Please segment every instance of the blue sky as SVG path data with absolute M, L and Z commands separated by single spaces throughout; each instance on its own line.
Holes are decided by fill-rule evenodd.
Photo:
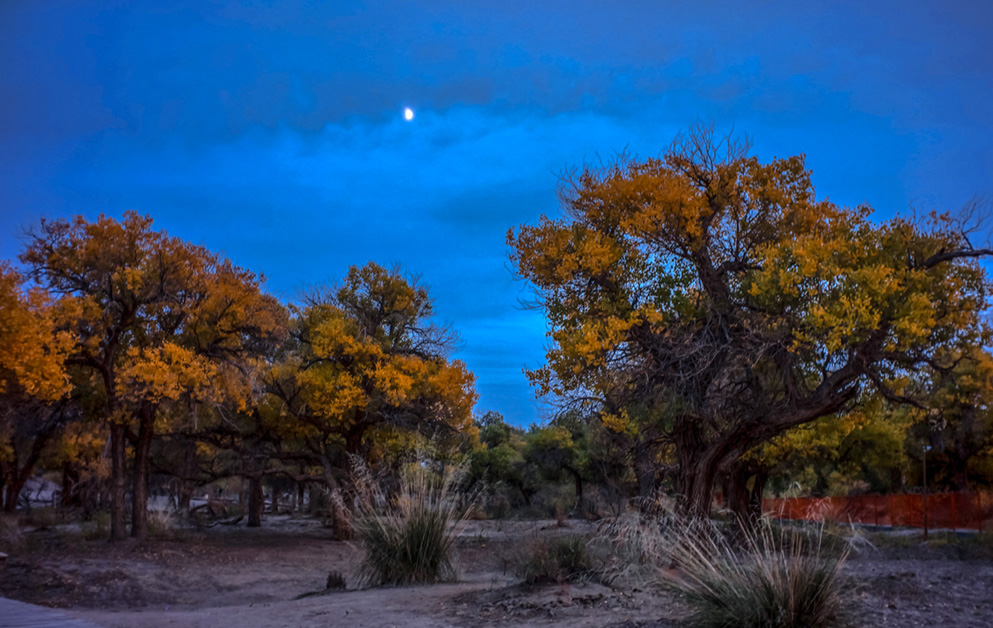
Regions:
M 267 275 L 269 291 L 290 300 L 306 286 L 340 277 L 350 264 L 399 262 L 430 287 L 439 317 L 463 335 L 458 354 L 478 376 L 479 412 L 495 409 L 517 424 L 537 421 L 542 413 L 520 369 L 542 362 L 545 329 L 541 314 L 517 306 L 530 293 L 509 271 L 505 238 L 508 228 L 556 213 L 558 176 L 568 168 L 609 159 L 623 149 L 637 156 L 655 156 L 681 131 L 700 119 L 750 137 L 759 158 L 805 153 L 819 194 L 845 205 L 869 203 L 883 219 L 915 207 L 919 210 L 954 210 L 975 196 L 993 196 L 993 2 L 707 2 L 491 2 L 57 2 L 5 0 L 0 12 L 0 259 L 17 257 L 21 231 L 42 217 L 120 215 L 126 208 L 153 215 L 159 228 L 227 255 L 238 264 Z M 413 121 L 403 121 L 404 106 L 417 112 Z

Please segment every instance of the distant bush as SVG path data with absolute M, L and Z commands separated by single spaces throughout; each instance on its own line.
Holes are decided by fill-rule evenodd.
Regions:
M 0 515 L 0 551 L 5 552 L 10 552 L 22 549 L 25 543 L 25 538 L 21 529 L 17 515 Z
M 111 514 L 107 511 L 102 510 L 94 512 L 91 519 L 82 529 L 83 537 L 88 540 L 102 539 L 106 539 L 109 535 L 111 520 Z
M 572 582 L 590 576 L 593 563 L 587 548 L 588 538 L 580 535 L 545 535 L 537 536 L 517 549 L 510 560 L 514 573 L 527 584 Z
M 33 508 L 25 516 L 27 525 L 43 529 L 52 527 L 58 525 L 62 519 L 57 509 L 50 506 L 42 507 Z
M 388 585 L 405 585 L 452 580 L 458 578 L 454 555 L 454 526 L 464 518 L 466 512 L 450 478 L 439 479 L 422 470 L 407 475 L 401 480 L 399 491 L 392 498 L 377 488 L 368 491 L 359 507 L 355 523 L 355 533 L 364 545 L 366 553 L 359 570 L 360 581 L 367 586 Z
M 177 534 L 179 521 L 175 513 L 167 510 L 150 510 L 147 515 L 148 529 L 149 536 L 156 538 L 174 538 Z

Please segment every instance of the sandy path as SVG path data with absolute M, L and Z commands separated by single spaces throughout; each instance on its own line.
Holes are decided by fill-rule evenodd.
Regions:
M 219 628 L 237 626 L 243 628 L 277 627 L 298 628 L 341 626 L 352 628 L 382 628 L 391 626 L 417 628 L 456 628 L 456 624 L 444 618 L 446 613 L 445 600 L 476 589 L 486 589 L 490 584 L 476 582 L 405 588 L 342 592 L 299 600 L 176 611 L 156 610 L 124 611 L 69 611 L 73 616 L 110 628 L 147 628 L 172 625 L 193 628 Z

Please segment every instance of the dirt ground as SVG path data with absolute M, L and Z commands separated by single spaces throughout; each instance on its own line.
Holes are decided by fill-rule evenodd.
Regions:
M 52 530 L 29 531 L 27 549 L 12 554 L 0 572 L 0 595 L 27 602 L 66 609 L 73 615 L 107 627 L 185 626 L 211 628 L 278 626 L 412 627 L 416 628 L 534 626 L 644 628 L 680 627 L 685 611 L 676 597 L 656 590 L 614 589 L 595 583 L 523 587 L 507 568 L 508 557 L 533 535 L 591 533 L 594 525 L 571 521 L 569 530 L 558 529 L 553 522 L 492 521 L 463 523 L 457 548 L 464 573 L 459 583 L 401 588 L 356 590 L 354 570 L 362 553 L 357 545 L 330 540 L 328 531 L 314 520 L 282 516 L 266 518 L 263 529 L 220 526 L 199 532 L 183 532 L 174 539 L 112 544 Z M 922 545 L 917 541 L 863 551 L 851 558 L 846 568 L 852 599 L 851 617 L 853 626 L 924 626 L 987 627 L 993 625 L 993 562 L 955 544 Z M 294 599 L 303 594 L 322 591 L 330 571 L 343 573 L 348 590 Z

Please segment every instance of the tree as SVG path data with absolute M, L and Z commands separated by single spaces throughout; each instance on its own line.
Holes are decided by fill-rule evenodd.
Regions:
M 576 501 L 575 511 L 582 514 L 587 508 L 584 495 L 584 486 L 591 478 L 590 468 L 591 464 L 589 445 L 589 429 L 581 419 L 566 413 L 554 419 L 549 426 L 532 426 L 527 435 L 527 446 L 524 452 L 524 459 L 535 465 L 545 480 L 558 481 L 564 473 L 573 483 Z
M 475 402 L 474 377 L 461 361 L 446 358 L 456 338 L 444 328 L 431 324 L 433 305 L 426 289 L 404 276 L 399 268 L 388 269 L 371 262 L 361 268 L 352 266 L 339 286 L 313 294 L 295 316 L 292 342 L 281 362 L 274 366 L 266 380 L 270 399 L 260 408 L 262 418 L 297 448 L 284 457 L 303 460 L 320 468 L 324 482 L 331 491 L 339 490 L 348 476 L 349 456 L 360 456 L 367 461 L 381 454 L 383 445 L 398 434 L 473 433 L 471 410 Z
M 67 402 L 69 385 L 64 363 L 72 338 L 57 331 L 53 308 L 41 291 L 24 289 L 22 277 L 5 263 L 0 263 L 0 490 L 6 488 L 6 497 L 0 500 L 5 512 L 14 512 L 20 492 L 46 447 L 58 434 L 75 411 Z
M 919 410 L 910 406 L 888 402 L 878 395 L 873 395 L 851 411 L 831 416 L 794 428 L 754 449 L 738 461 L 746 472 L 729 473 L 726 494 L 730 506 L 739 514 L 759 515 L 763 489 L 767 481 L 775 491 L 784 492 L 797 487 L 814 496 L 845 495 L 855 492 L 887 493 L 900 490 L 907 463 L 903 448 L 911 424 Z M 750 481 L 748 503 L 741 504 L 741 491 Z
M 497 495 L 502 486 L 520 494 L 520 499 L 507 499 L 508 503 L 517 503 L 530 504 L 539 487 L 539 468 L 524 457 L 528 446 L 525 431 L 506 422 L 500 413 L 489 410 L 474 422 L 479 429 L 479 446 L 469 454 L 467 467 L 468 491 L 478 487 L 490 495 Z
M 541 394 L 598 407 L 602 422 L 614 430 L 634 432 L 656 467 L 671 447 L 675 485 L 688 512 L 709 513 L 717 474 L 752 448 L 792 428 L 851 407 L 869 385 L 891 400 L 905 398 L 896 382 L 926 365 L 936 365 L 942 352 L 987 341 L 990 336 L 980 317 L 990 286 L 976 260 L 992 251 L 973 247 L 962 222 L 937 214 L 919 222 L 900 218 L 873 224 L 869 207 L 843 208 L 816 197 L 802 156 L 761 163 L 739 142 L 715 139 L 711 128 L 699 127 L 678 139 L 660 159 L 625 160 L 601 170 L 584 169 L 563 194 L 564 216 L 508 232 L 516 271 L 531 283 L 551 326 L 547 365 L 528 374 Z
M 110 427 L 111 489 L 111 536 L 115 541 L 126 536 L 125 519 L 126 444 L 129 439 L 135 444 L 132 535 L 145 536 L 149 451 L 164 402 L 191 404 L 207 400 L 204 395 L 248 394 L 250 386 L 237 373 L 245 371 L 241 363 L 266 336 L 280 333 L 281 305 L 260 291 L 261 279 L 202 248 L 152 229 L 152 219 L 128 211 L 121 222 L 102 215 L 92 224 L 84 219 L 42 221 L 20 259 L 31 268 L 32 277 L 59 299 L 65 313 L 66 329 L 74 335 L 76 345 L 65 363 L 88 371 L 92 394 L 97 398 L 93 408 Z
M 929 483 L 954 490 L 969 490 L 971 480 L 980 480 L 987 484 L 993 479 L 993 475 L 978 469 L 986 459 L 987 465 L 993 453 L 993 355 L 979 347 L 970 347 L 963 354 L 947 359 L 954 366 L 932 374 L 927 412 L 917 411 L 918 419 L 907 441 L 908 452 L 912 460 L 920 460 L 924 445 L 930 448 L 927 459 Z M 923 471 L 915 470 L 917 478 Z

